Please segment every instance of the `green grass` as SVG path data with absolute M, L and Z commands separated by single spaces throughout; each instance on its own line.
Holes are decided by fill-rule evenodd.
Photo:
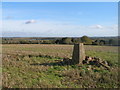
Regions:
M 118 53 L 112 52 L 103 52 L 99 51 L 101 52 L 95 51 L 88 51 L 87 50 L 86 55 L 93 57 L 96 57 L 101 58 L 101 59 L 109 62 L 110 64 L 116 66 L 114 65 L 118 65 Z
M 19 45 L 15 47 L 15 49 L 12 50 L 13 46 L 12 45 L 8 46 L 3 46 L 3 69 L 2 67 L 3 75 L 3 87 L 20 88 L 102 88 L 116 88 L 120 85 L 118 81 L 118 70 L 119 68 L 117 67 L 118 63 L 118 53 L 113 51 L 114 52 L 104 51 L 97 51 L 96 49 L 92 51 L 90 50 L 86 50 L 86 55 L 94 57 L 94 56 L 97 57 L 101 58 L 101 59 L 109 62 L 110 64 L 110 70 L 106 70 L 104 67 L 100 67 L 89 65 L 66 65 L 62 66 L 57 64 L 58 61 L 61 61 L 62 58 L 60 54 L 66 54 L 67 51 L 68 56 L 69 55 L 70 58 L 70 49 L 65 46 L 64 48 L 66 51 L 66 52 L 62 52 L 64 51 L 65 50 L 57 51 L 59 54 L 58 56 L 54 55 L 55 52 L 51 52 L 52 54 L 46 54 L 51 50 L 53 49 L 58 50 L 59 48 L 59 46 L 55 46 L 54 48 L 48 47 L 50 48 L 47 52 L 45 48 L 45 50 L 41 51 L 41 55 L 39 52 L 40 48 L 37 52 L 37 48 L 35 47 L 34 46 L 34 50 L 31 54 L 31 48 L 29 52 L 24 49 L 25 50 L 20 49 Z M 31 47 L 33 48 L 34 44 L 33 46 L 29 46 L 29 48 Z M 101 47 L 95 47 L 98 48 L 100 50 Z M 16 51 L 19 51 L 19 53 L 17 52 L 16 54 Z M 18 50 L 16 47 L 19 47 Z M 21 47 L 25 47 L 26 46 L 23 46 Z M 28 47 L 25 48 L 27 48 L 28 51 Z M 44 49 L 43 46 L 42 49 Z M 10 52 L 11 50 L 11 54 Z M 23 52 L 24 50 L 24 54 Z

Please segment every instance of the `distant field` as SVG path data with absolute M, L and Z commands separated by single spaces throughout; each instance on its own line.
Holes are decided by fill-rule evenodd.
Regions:
M 47 45 L 41 44 L 5 44 L 7 45 L 2 45 L 3 63 L 3 86 L 6 87 L 30 87 L 28 88 L 35 87 L 51 87 L 56 88 L 54 87 L 63 88 L 93 88 L 101 87 L 106 88 L 112 88 L 117 87 L 119 86 L 119 82 L 117 81 L 118 69 L 117 64 L 118 66 L 118 47 L 108 46 L 85 46 L 86 53 L 87 54 L 85 55 L 98 57 L 105 61 L 107 61 L 110 65 L 110 71 L 107 70 L 102 67 L 97 68 L 99 67 L 88 65 L 84 65 L 80 66 L 74 65 L 68 65 L 63 66 L 57 65 L 55 63 L 65 57 L 71 58 L 72 56 L 73 45 L 57 45 L 45 44 Z M 48 63 L 48 65 L 40 65 L 43 63 Z M 41 55 L 47 55 L 46 57 L 42 57 Z
M 4 53 L 17 53 L 21 52 L 19 53 L 30 54 L 28 53 L 33 54 L 40 54 L 38 53 L 42 54 L 45 54 L 54 56 L 67 57 L 71 57 L 73 48 L 73 45 L 55 45 L 47 44 L 49 45 L 45 44 L 5 44 L 7 45 L 2 45 L 3 54 Z M 106 53 L 104 52 L 113 53 L 118 53 L 118 47 L 116 46 L 92 46 L 86 45 L 85 48 L 86 51 L 94 51 L 100 53 L 98 52 L 102 52 Z

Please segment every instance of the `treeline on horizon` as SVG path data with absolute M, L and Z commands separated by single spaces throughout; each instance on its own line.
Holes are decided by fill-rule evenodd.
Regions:
M 76 37 L 78 38 L 72 37 L 74 38 L 70 37 L 56 38 L 40 38 L 38 37 L 34 38 L 36 37 L 32 38 L 4 38 L 6 37 L 2 38 L 2 44 L 67 44 L 71 45 L 77 43 L 84 43 L 86 45 L 105 45 L 116 46 L 120 45 L 118 44 L 118 40 L 119 42 L 120 40 L 117 39 L 119 38 L 91 38 L 87 36 L 84 36 L 80 37 Z

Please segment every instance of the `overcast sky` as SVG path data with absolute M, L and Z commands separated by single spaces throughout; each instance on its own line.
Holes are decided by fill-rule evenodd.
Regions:
M 118 3 L 116 2 L 43 2 L 25 2 L 3 2 L 2 7 L 2 13 L 3 25 L 2 30 L 4 38 L 5 37 L 37 37 L 35 36 L 44 37 L 80 37 L 84 35 L 91 36 L 117 36 L 118 34 Z

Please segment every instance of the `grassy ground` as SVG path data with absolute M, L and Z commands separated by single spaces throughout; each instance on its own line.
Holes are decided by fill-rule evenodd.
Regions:
M 56 56 L 63 57 L 72 57 L 72 55 L 73 45 L 53 45 L 49 44 L 47 45 L 41 44 L 43 45 L 39 44 L 41 45 L 37 44 L 7 44 L 2 46 L 3 48 L 2 50 L 4 51 L 1 53 L 5 54 L 3 53 L 9 53 L 7 54 L 11 53 L 15 54 L 14 53 L 31 54 L 41 54 L 54 56 L 58 57 Z M 93 51 L 104 52 L 117 53 L 118 51 L 118 47 L 108 46 L 87 46 L 89 45 L 85 46 L 86 51 Z
M 110 66 L 110 70 L 107 70 L 103 67 L 99 67 L 92 65 L 60 65 L 58 62 L 62 60 L 65 57 L 71 58 L 72 56 L 72 52 L 73 46 L 71 45 L 34 45 L 26 44 L 22 45 L 18 44 L 17 45 L 13 44 L 5 45 L 2 46 L 3 56 L 3 87 L 8 87 L 17 88 L 15 87 L 22 88 L 30 88 L 34 87 L 43 88 L 89 88 L 97 88 L 101 87 L 106 88 L 116 88 L 119 86 L 118 77 L 118 47 L 106 46 L 85 46 L 86 51 L 86 55 L 91 56 L 99 57 L 104 60 L 108 62 Z

